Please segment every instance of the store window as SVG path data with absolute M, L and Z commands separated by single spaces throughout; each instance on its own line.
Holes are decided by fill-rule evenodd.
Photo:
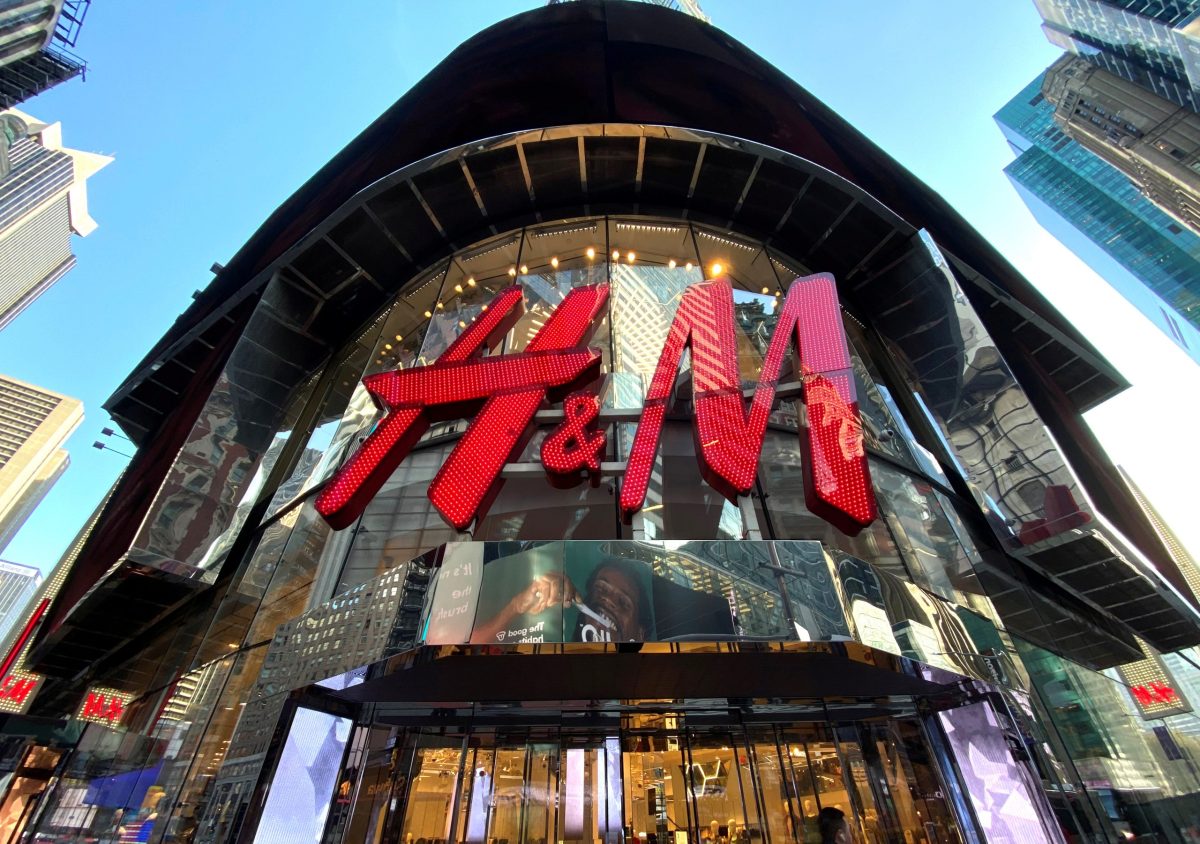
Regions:
M 1138 708 L 1131 689 L 1121 682 L 1115 670 L 1098 673 L 1014 637 L 1014 642 L 1047 715 L 1065 745 L 1075 772 L 1116 835 L 1131 840 L 1187 840 L 1200 825 L 1200 766 L 1200 740 L 1193 715 L 1177 715 L 1170 718 L 1146 718 Z M 1183 669 L 1183 684 L 1200 680 L 1200 673 L 1185 659 L 1172 664 Z

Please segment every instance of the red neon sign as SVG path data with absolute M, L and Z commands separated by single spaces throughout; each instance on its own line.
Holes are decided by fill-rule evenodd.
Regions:
M 1137 702 L 1143 706 L 1148 706 L 1179 703 L 1180 699 L 1173 688 L 1157 682 L 1151 682 L 1145 685 L 1136 685 L 1131 687 L 1131 691 Z
M 586 391 L 578 391 L 566 397 L 563 404 L 566 421 L 544 440 L 541 449 L 541 460 L 553 483 L 566 486 L 574 486 L 585 469 L 594 485 L 598 483 L 602 457 L 607 443 L 606 433 L 595 429 L 600 410 L 599 401 L 595 395 Z
M 471 324 L 433 365 L 369 376 L 362 383 L 388 414 L 316 500 L 315 507 L 332 527 L 340 529 L 352 523 L 435 418 L 460 418 L 482 407 L 429 486 L 429 499 L 450 524 L 462 531 L 495 493 L 500 470 L 525 437 L 535 412 L 550 392 L 561 393 L 594 379 L 599 374 L 600 352 L 578 347 L 593 330 L 595 319 L 607 301 L 609 286 L 602 284 L 573 288 L 523 352 L 483 358 L 477 355 L 486 347 L 494 347 L 523 312 L 523 292 L 516 285 L 502 290 L 475 323 Z
M 108 695 L 89 691 L 79 713 L 79 717 L 84 720 L 103 721 L 111 725 L 118 724 L 124 714 L 126 700 L 116 695 Z
M 28 697 L 35 687 L 38 681 L 37 677 L 9 674 L 0 681 L 0 700 L 7 701 L 17 705 L 23 705 Z
M 754 482 L 766 427 L 793 332 L 796 338 L 809 423 L 799 434 L 809 459 L 805 461 L 806 502 L 811 510 L 850 534 L 856 533 L 875 519 L 876 505 L 867 466 L 848 350 L 832 275 L 822 274 L 795 280 L 783 302 L 779 323 L 769 345 L 756 392 L 747 412 L 738 371 L 732 288 L 724 278 L 693 285 L 684 293 L 651 384 L 621 485 L 621 508 L 628 518 L 643 505 L 670 394 L 684 346 L 691 347 L 697 452 L 706 481 L 731 499 L 748 492 Z M 429 487 L 429 499 L 453 527 L 465 529 L 495 495 L 501 470 L 527 438 L 533 417 L 543 403 L 597 378 L 600 352 L 583 346 L 608 298 L 607 284 L 574 288 L 523 352 L 482 358 L 482 350 L 495 346 L 523 311 L 521 288 L 506 287 L 433 365 L 367 376 L 363 384 L 387 415 L 314 502 L 317 510 L 335 530 L 350 526 L 423 434 L 430 421 L 476 415 Z M 565 397 L 565 422 L 547 437 L 540 456 L 554 483 L 570 483 L 585 472 L 596 481 L 606 444 L 604 433 L 593 428 L 600 408 L 594 395 L 581 390 Z
M 796 335 L 810 425 L 800 427 L 802 443 L 808 433 L 804 477 L 807 507 L 851 535 L 875 520 L 876 504 L 869 477 L 848 351 L 833 276 L 822 274 L 795 280 L 789 289 L 764 360 L 757 388 L 747 415 L 738 368 L 732 288 L 724 278 L 693 285 L 683 295 L 651 384 L 629 459 L 621 492 L 621 510 L 630 515 L 643 506 L 667 405 L 684 347 L 691 348 L 695 417 L 695 432 L 702 473 L 708 483 L 731 499 L 749 492 L 756 476 L 765 430 L 792 332 Z

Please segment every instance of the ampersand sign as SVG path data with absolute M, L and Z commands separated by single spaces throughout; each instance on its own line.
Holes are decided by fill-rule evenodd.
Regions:
M 583 470 L 587 469 L 593 486 L 598 484 L 601 459 L 606 446 L 606 434 L 594 428 L 599 414 L 599 402 L 596 396 L 586 391 L 578 391 L 568 395 L 564 400 L 565 421 L 544 440 L 541 449 L 541 460 L 555 486 L 572 486 L 579 481 Z

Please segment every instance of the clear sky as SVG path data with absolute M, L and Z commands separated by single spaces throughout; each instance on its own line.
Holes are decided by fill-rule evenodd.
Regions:
M 459 43 L 495 21 L 540 4 L 528 0 L 327 2 L 210 0 L 200 3 L 115 3 L 93 3 L 76 49 L 89 62 L 88 80 L 69 82 L 20 106 L 44 122 L 61 121 L 66 145 L 116 156 L 116 161 L 89 182 L 89 207 L 100 229 L 74 243 L 80 264 L 0 335 L 0 372 L 83 399 L 87 418 L 68 444 L 73 464 L 3 555 L 9 560 L 51 568 L 126 461 L 90 446 L 109 421 L 100 405 L 209 279 L 212 262 L 225 262 L 283 200 Z M 1036 224 L 1000 170 L 1013 158 L 990 116 L 1059 55 L 1043 38 L 1032 0 L 846 3 L 842 0 L 701 0 L 712 20 L 817 95 L 952 203 L 1057 305 L 1136 386 L 1087 417 L 1114 459 L 1126 467 L 1195 553 L 1200 551 L 1200 520 L 1192 513 L 1200 451 L 1189 441 L 1200 417 L 1200 368 Z

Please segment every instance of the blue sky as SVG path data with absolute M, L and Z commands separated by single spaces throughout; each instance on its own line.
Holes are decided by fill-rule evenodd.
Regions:
M 68 444 L 73 464 L 6 551 L 4 558 L 49 569 L 125 463 L 122 457 L 90 448 L 109 421 L 100 405 L 189 302 L 193 291 L 208 284 L 212 262 L 226 262 L 273 209 L 459 43 L 495 21 L 540 4 L 532 2 L 366 2 L 339 5 L 310 1 L 156 3 L 151 15 L 141 3 L 95 3 L 89 13 L 76 50 L 90 63 L 87 82 L 71 81 L 20 106 L 44 122 L 62 121 L 65 145 L 115 155 L 116 161 L 89 182 L 89 207 L 100 228 L 75 244 L 79 265 L 0 335 L 0 372 L 83 399 L 87 418 Z M 990 116 L 1059 55 L 1044 39 L 1031 1 L 847 3 L 836 0 L 702 0 L 711 20 L 817 95 L 950 201 L 1073 319 L 1136 385 L 1133 391 L 1088 417 L 1115 458 L 1127 466 L 1194 548 L 1200 546 L 1182 479 L 1200 474 L 1200 458 L 1167 452 L 1163 434 L 1179 418 L 1190 429 L 1200 407 L 1200 370 L 1036 225 L 1000 171 L 1013 158 Z

